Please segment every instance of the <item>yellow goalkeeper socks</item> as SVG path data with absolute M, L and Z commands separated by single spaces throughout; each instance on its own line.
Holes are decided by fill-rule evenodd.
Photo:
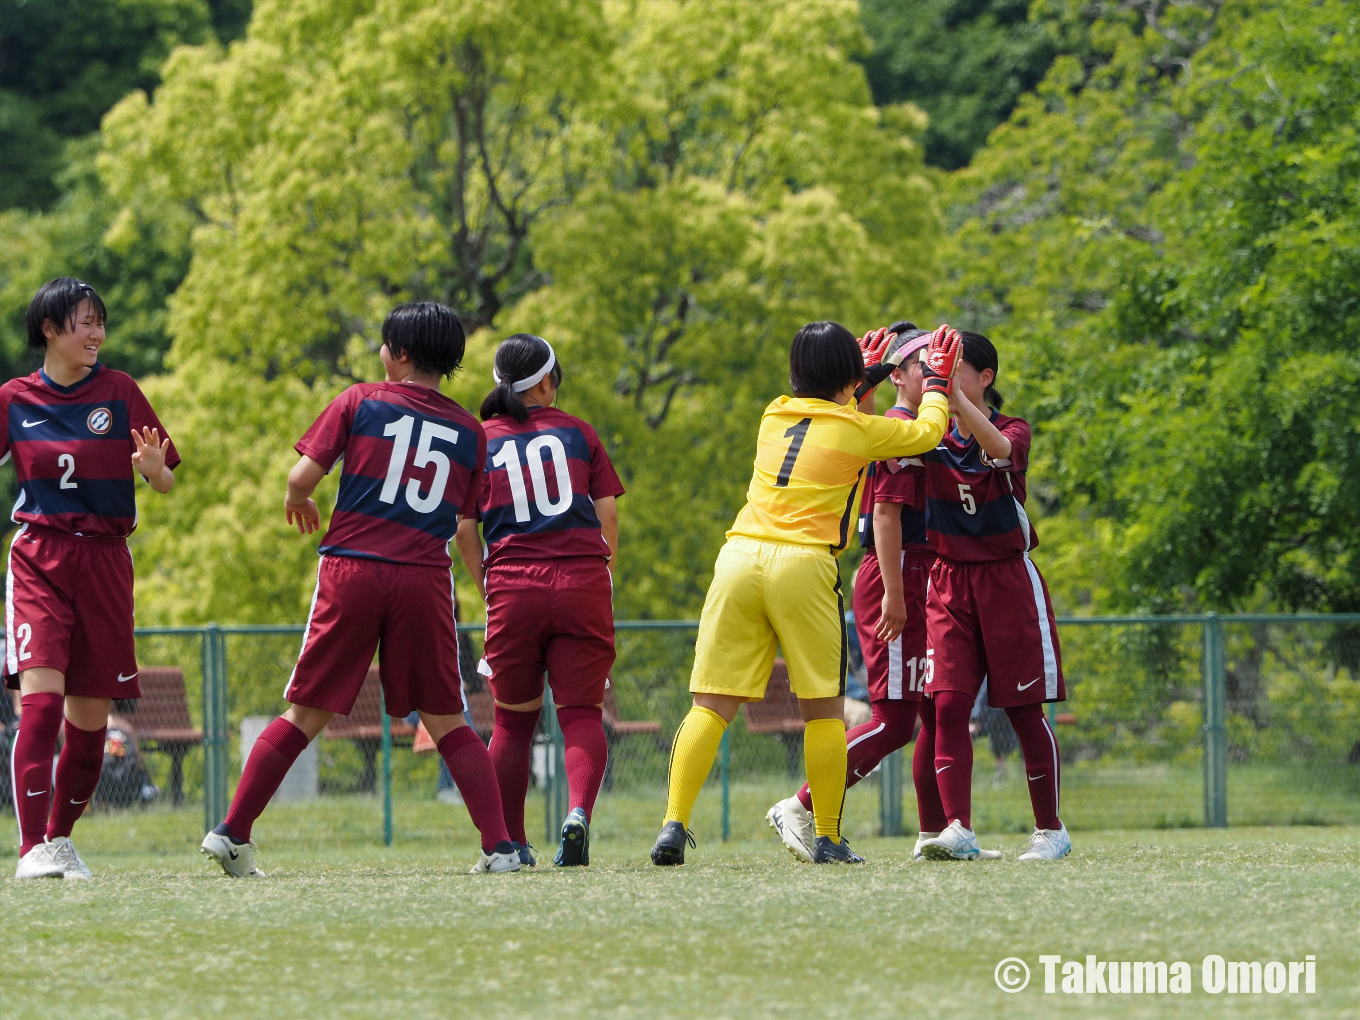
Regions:
M 706 708 L 694 706 L 682 722 L 674 739 L 669 769 L 669 790 L 665 821 L 679 821 L 688 828 L 691 811 L 710 770 L 727 723 L 716 713 Z
M 848 753 L 844 722 L 838 719 L 815 719 L 806 723 L 804 738 L 805 763 L 809 788 L 812 797 L 816 835 L 839 840 L 848 766 Z

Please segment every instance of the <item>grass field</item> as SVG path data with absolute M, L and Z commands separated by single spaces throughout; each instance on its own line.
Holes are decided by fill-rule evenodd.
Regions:
M 1360 829 L 1337 827 L 1078 833 L 1074 857 L 1056 864 L 911 864 L 907 840 L 858 840 L 871 863 L 863 868 L 815 868 L 795 864 L 772 836 L 728 842 L 705 838 L 684 869 L 660 870 L 644 862 L 653 820 L 615 798 L 613 831 L 600 829 L 589 870 L 470 877 L 475 842 L 464 812 L 425 801 L 398 802 L 396 845 L 382 847 L 374 800 L 339 798 L 270 809 L 256 830 L 269 880 L 233 883 L 195 854 L 200 814 L 190 810 L 92 816 L 76 832 L 97 880 L 87 883 L 0 881 L 0 914 L 9 950 L 0 983 L 0 1015 L 10 1018 L 59 1014 L 87 1017 L 242 1015 L 262 1017 L 482 1015 L 627 1016 L 1360 1016 Z M 1195 990 L 1189 995 L 1045 995 L 1038 959 L 1043 952 L 1076 959 L 1189 961 Z M 1211 952 L 1232 960 L 1318 960 L 1316 995 L 1211 995 L 1201 990 L 1200 960 Z M 1004 995 L 994 984 L 993 968 L 1010 955 L 1026 960 L 1035 976 L 1023 993 Z M 1020 838 L 1008 832 L 989 841 L 1014 853 Z M 12 818 L 0 822 L 4 845 L 13 844 Z

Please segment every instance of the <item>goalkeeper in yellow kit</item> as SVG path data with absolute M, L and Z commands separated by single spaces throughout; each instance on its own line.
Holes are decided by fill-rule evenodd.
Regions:
M 923 355 L 924 394 L 916 421 L 860 414 L 856 401 L 896 366 L 881 359 L 893 335 L 867 334 L 863 347 L 844 326 L 829 321 L 806 324 L 794 338 L 790 352 L 790 382 L 795 396 L 780 396 L 763 411 L 749 495 L 718 556 L 702 614 L 690 687 L 695 703 L 676 733 L 671 756 L 667 816 L 650 856 L 655 865 L 683 865 L 686 845 L 695 845 L 687 823 L 724 731 L 743 701 L 761 700 L 780 646 L 805 722 L 804 751 L 817 837 L 813 857 L 816 862 L 862 863 L 839 833 L 848 761 L 842 709 L 847 658 L 843 602 L 836 556 L 845 548 L 857 504 L 857 489 L 870 462 L 916 455 L 936 448 L 947 426 L 949 386 L 960 348 L 958 332 L 941 326 Z

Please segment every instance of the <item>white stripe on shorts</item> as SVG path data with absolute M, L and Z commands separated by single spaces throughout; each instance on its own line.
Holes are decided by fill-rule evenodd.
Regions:
M 299 653 L 299 661 L 309 639 L 311 625 L 319 594 L 321 565 L 325 557 L 318 558 L 317 584 L 312 598 L 307 621 L 303 636 L 302 643 Z M 287 701 L 289 691 L 296 674 L 297 664 L 291 673 L 282 697 Z
M 903 635 L 899 634 L 897 638 L 888 643 L 888 653 L 887 696 L 889 700 L 901 700 L 903 696 L 902 682 L 903 678 L 903 656 L 904 642 Z M 905 565 L 905 553 L 901 553 L 899 571 L 899 577 Z
M 1049 622 L 1047 604 L 1040 575 L 1027 554 L 1023 554 L 1026 568 L 1029 576 L 1036 605 L 1044 664 L 1045 698 L 1049 700 L 1056 699 L 1058 692 L 1057 664 L 1052 633 Z

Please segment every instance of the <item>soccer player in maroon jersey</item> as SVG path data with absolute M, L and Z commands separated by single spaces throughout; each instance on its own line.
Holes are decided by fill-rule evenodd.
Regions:
M 925 602 L 928 577 L 936 557 L 925 536 L 925 490 L 920 457 L 870 463 L 865 479 L 859 519 L 859 535 L 864 554 L 857 572 L 852 596 L 856 625 L 865 662 L 872 709 L 871 720 L 846 732 L 849 753 L 847 789 L 868 776 L 880 761 L 910 742 L 925 680 L 926 653 Z M 870 347 L 888 336 L 887 353 L 901 352 L 901 365 L 890 376 L 897 391 L 896 404 L 885 413 L 889 416 L 913 421 L 922 396 L 923 376 L 918 354 L 928 345 L 932 335 L 904 320 L 862 338 L 860 347 Z M 806 782 L 797 794 L 772 806 L 766 816 L 794 857 L 811 863 L 815 839 L 810 792 Z M 921 803 L 923 824 L 919 842 L 939 835 L 943 821 L 927 831 L 925 819 L 941 810 L 932 774 L 927 795 L 933 795 L 933 804 Z M 892 570 L 881 569 L 887 563 L 901 566 Z
M 1043 703 L 1066 700 L 1053 607 L 1045 582 L 1028 555 L 1039 541 L 1024 509 L 1031 434 L 1025 420 L 1000 414 L 1002 399 L 995 387 L 999 356 L 987 336 L 962 332 L 963 357 L 951 402 L 955 422 L 937 449 L 924 455 L 927 537 L 937 554 L 926 604 L 928 647 L 926 697 L 921 706 L 922 730 L 916 749 L 916 775 L 927 763 L 933 766 L 947 825 L 938 837 L 921 842 L 920 853 L 928 859 L 977 859 L 1000 854 L 980 849 L 970 823 L 972 748 L 968 717 L 984 677 L 988 678 L 989 704 L 1005 710 L 1022 748 L 1036 826 L 1019 859 L 1057 859 L 1070 853 L 1071 842 L 1058 814 L 1060 771 L 1058 745 L 1043 711 Z
M 461 516 L 475 510 L 487 450 L 481 425 L 457 403 L 439 392 L 440 381 L 460 367 L 465 348 L 464 330 L 452 310 L 430 301 L 395 308 L 383 323 L 381 352 L 386 381 L 353 385 L 334 400 L 294 447 L 302 457 L 289 476 L 285 519 L 307 535 L 319 528 L 319 513 L 311 494 L 340 458 L 344 461 L 334 514 L 321 543 L 317 585 L 299 659 L 284 693 L 291 707 L 267 727 L 255 743 L 226 819 L 204 838 L 201 850 L 233 877 L 259 877 L 250 831 L 297 757 L 334 716 L 350 712 L 377 651 L 386 713 L 399 718 L 417 710 L 446 764 L 481 835 L 482 852 L 473 872 L 519 871 L 520 862 L 506 834 L 495 774 L 488 752 L 463 716 L 449 545 Z
M 481 538 L 471 515 L 460 524 L 457 545 L 487 604 L 485 662 L 496 701 L 491 750 L 503 798 L 507 828 L 524 865 L 535 864 L 523 825 L 532 743 L 544 696 L 543 679 L 546 670 L 564 740 L 570 803 L 554 865 L 588 866 L 590 821 L 607 762 L 607 743 L 602 723 L 602 701 L 615 654 L 610 565 L 618 549 L 617 499 L 625 491 L 593 428 L 584 421 L 553 407 L 563 372 L 550 345 L 540 337 L 518 333 L 501 342 L 495 358 L 495 388 L 481 405 L 488 447 L 487 475 L 480 502 Z
M 145 396 L 130 376 L 103 366 L 97 358 L 105 339 L 105 306 L 96 291 L 79 280 L 61 277 L 44 284 L 32 301 L 25 316 L 29 348 L 45 352 L 41 370 L 0 386 L 0 412 L 4 421 L 0 464 L 13 458 L 20 491 L 11 519 L 21 526 L 11 545 L 6 588 L 6 685 L 21 692 L 22 718 L 13 749 L 13 797 L 20 835 L 20 858 L 15 877 L 91 878 L 69 835 L 95 790 L 103 763 L 106 724 L 112 699 L 140 697 L 133 631 L 133 563 L 125 540 L 136 526 L 135 475 L 140 474 L 158 493 L 170 492 L 179 457 Z M 60 728 L 64 741 L 54 778 L 51 766 Z

